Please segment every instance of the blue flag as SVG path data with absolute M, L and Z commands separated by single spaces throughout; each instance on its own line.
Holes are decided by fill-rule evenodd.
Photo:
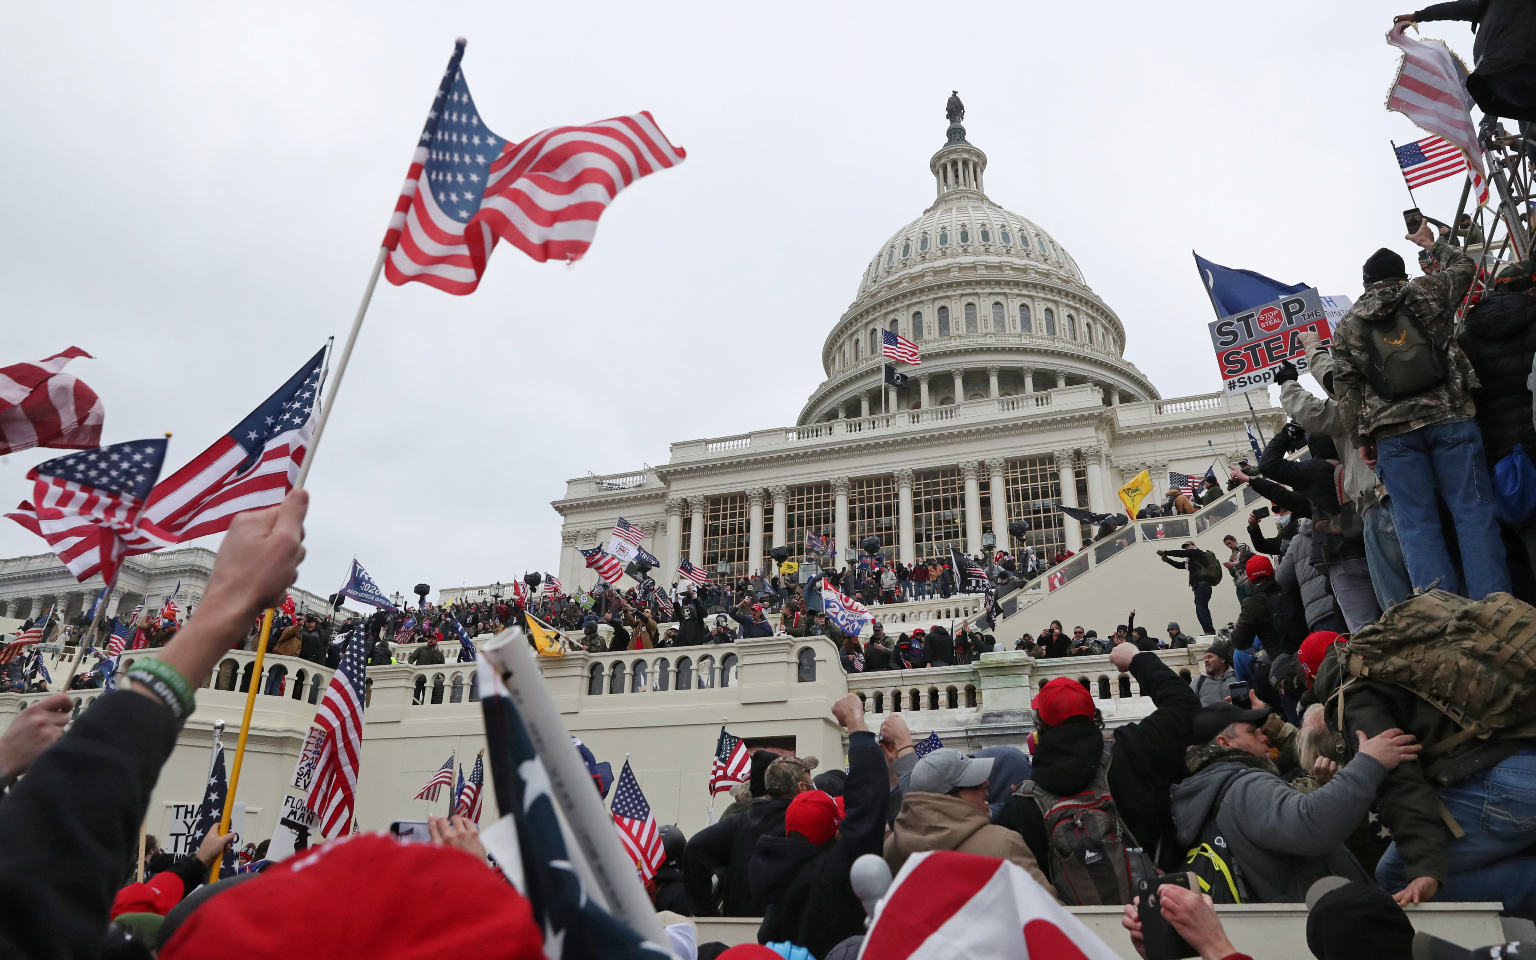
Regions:
M 1258 439 L 1253 425 L 1250 422 L 1246 427 L 1248 442 L 1253 452 L 1255 458 L 1254 464 L 1256 467 L 1263 456 Z
M 925 739 L 914 744 L 914 748 L 917 756 L 921 757 L 926 755 L 934 750 L 943 748 L 944 744 L 935 731 L 931 731 Z
M 211 829 L 215 830 L 221 821 L 227 790 L 226 769 L 222 742 L 218 741 L 215 745 L 210 772 L 203 799 L 198 810 L 198 818 L 188 839 L 189 851 L 194 854 Z M 232 875 L 234 870 L 234 851 L 226 848 L 221 865 L 221 876 Z
M 459 662 L 477 662 L 476 648 L 463 625 L 456 618 L 452 622 L 456 631 L 461 647 Z
M 384 596 L 375 583 L 362 567 L 358 561 L 354 559 L 348 579 L 339 594 L 382 609 L 393 610 L 395 605 L 390 599 Z
M 1299 293 L 1310 288 L 1307 284 L 1287 285 L 1252 271 L 1225 267 L 1194 254 L 1201 280 L 1219 317 L 1231 316 L 1291 294 Z

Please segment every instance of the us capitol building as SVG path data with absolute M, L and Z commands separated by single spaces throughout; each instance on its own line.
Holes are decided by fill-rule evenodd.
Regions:
M 852 303 L 831 327 L 821 351 L 825 378 L 808 399 L 794 425 L 674 443 L 665 466 L 569 480 L 565 496 L 552 504 L 563 518 L 560 578 L 567 590 L 597 582 L 578 550 L 606 544 L 620 516 L 646 533 L 645 548 L 662 560 L 657 582 L 670 583 L 683 556 L 718 578 L 760 571 L 771 547 L 786 546 L 801 561 L 807 532 L 833 536 L 843 568 L 853 545 L 876 534 L 896 560 L 947 556 L 951 544 L 976 555 L 989 532 L 1008 547 L 1007 522 L 1022 518 L 1033 526 L 1026 542 L 1047 562 L 1062 546 L 1077 553 L 1091 531 L 1055 509 L 1059 503 L 1105 513 L 1123 512 L 1116 490 L 1145 468 L 1161 498 L 1171 470 L 1198 475 L 1248 454 L 1245 401 L 1218 393 L 1168 400 L 1124 355 L 1127 333 L 1120 316 L 1093 292 L 1072 256 L 1040 226 L 994 202 L 985 191 L 986 154 L 968 141 L 958 96 L 950 98 L 946 141 L 929 162 L 937 199 L 895 233 L 867 260 Z M 885 385 L 880 335 L 888 329 L 917 343 L 923 361 L 900 387 Z M 1261 393 L 1254 399 L 1267 436 L 1280 420 Z

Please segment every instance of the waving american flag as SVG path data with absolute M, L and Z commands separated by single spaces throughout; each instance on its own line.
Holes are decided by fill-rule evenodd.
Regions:
M 326 734 L 314 772 L 314 784 L 305 803 L 308 809 L 317 815 L 319 832 L 330 839 L 348 832 L 353 818 L 357 779 L 360 766 L 365 684 L 364 644 L 355 636 L 349 644 L 320 704 L 313 724 Z
M 595 122 L 585 126 L 551 128 L 520 143 L 512 143 L 490 131 L 478 112 L 460 66 L 466 42 L 460 38 L 442 78 L 383 244 L 388 251 L 384 275 L 396 286 L 415 280 L 459 296 L 475 291 L 497 240 L 505 240 L 537 261 L 580 259 L 588 250 L 600 217 L 620 191 L 645 175 L 679 164 L 687 154 L 670 143 L 647 112 Z
M 581 550 L 586 566 L 596 571 L 599 576 L 606 582 L 610 584 L 617 584 L 623 575 L 623 567 L 617 559 L 600 547 Z
M 451 754 L 447 761 L 436 772 L 433 776 L 423 787 L 414 798 L 435 802 L 440 799 L 441 789 L 445 786 L 452 787 L 455 759 L 455 755 Z
M 458 791 L 454 815 L 463 816 L 472 822 L 478 822 L 482 806 L 484 774 L 483 755 L 478 755 L 468 781 Z
M 711 796 L 748 780 L 750 775 L 750 757 L 741 738 L 732 735 L 722 726 L 717 743 L 717 748 L 712 765 L 709 787 Z
M 640 788 L 630 764 L 627 758 L 620 774 L 611 808 L 616 828 L 624 848 L 636 865 L 643 881 L 652 879 L 666 861 L 665 850 L 654 815 Z

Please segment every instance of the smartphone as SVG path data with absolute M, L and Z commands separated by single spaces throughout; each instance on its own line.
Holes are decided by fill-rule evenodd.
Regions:
M 1271 513 L 1270 507 L 1260 507 L 1253 511 L 1254 514 L 1257 519 L 1261 519 L 1269 517 Z
M 1243 710 L 1252 710 L 1250 695 L 1250 682 L 1234 682 L 1229 684 L 1229 695 L 1231 704 Z
M 1410 234 L 1417 233 L 1421 227 L 1424 219 L 1422 214 L 1419 208 L 1416 207 L 1403 211 L 1404 222 Z
M 1137 891 L 1139 898 L 1138 915 L 1142 928 L 1144 953 L 1147 960 L 1177 960 L 1199 956 L 1199 951 L 1193 949 L 1173 928 L 1161 910 L 1161 898 L 1157 892 L 1162 886 L 1171 884 L 1190 889 L 1198 889 L 1192 883 L 1192 874 L 1186 872 L 1142 879 L 1137 882 Z
M 399 839 L 406 842 L 432 842 L 427 822 L 423 820 L 395 820 L 390 825 L 390 833 Z

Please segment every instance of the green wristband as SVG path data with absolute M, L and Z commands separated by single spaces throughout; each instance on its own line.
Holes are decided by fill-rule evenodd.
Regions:
M 173 667 L 156 658 L 144 658 L 136 662 L 128 674 L 128 679 L 137 681 L 148 687 L 159 696 L 177 719 L 184 719 L 195 709 L 195 696 L 192 688 L 181 674 Z

